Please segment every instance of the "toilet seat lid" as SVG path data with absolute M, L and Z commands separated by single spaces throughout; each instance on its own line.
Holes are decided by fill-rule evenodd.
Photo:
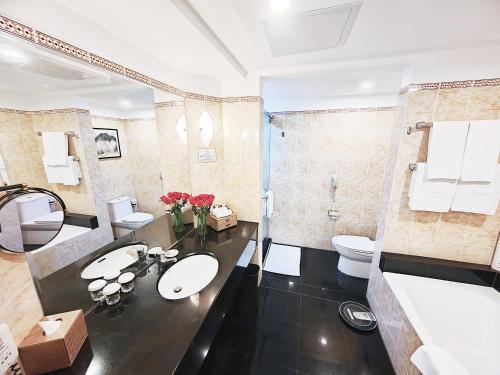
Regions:
M 130 214 L 121 219 L 120 221 L 126 223 L 132 223 L 145 222 L 153 219 L 153 215 L 148 213 L 136 212 L 131 214 Z
M 367 253 L 373 253 L 374 247 L 374 242 L 367 237 L 360 236 L 342 235 L 332 237 L 332 243 L 341 247 Z

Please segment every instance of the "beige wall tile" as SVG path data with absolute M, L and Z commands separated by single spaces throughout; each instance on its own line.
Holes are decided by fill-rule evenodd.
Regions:
M 277 115 L 272 123 L 271 140 L 270 185 L 275 197 L 275 213 L 270 222 L 270 237 L 277 242 L 327 249 L 332 249 L 330 242 L 331 236 L 338 234 L 364 235 L 374 239 L 379 205 L 381 200 L 385 166 L 395 118 L 395 111 L 384 111 L 372 112 L 358 111 L 360 112 L 316 114 Z M 332 204 L 330 181 L 336 173 L 338 180 L 338 189 L 336 193 L 336 204 L 341 216 L 336 223 L 329 221 L 327 213 Z M 318 228 L 314 233 L 310 235 L 311 228 Z M 281 131 L 285 131 L 285 137 L 281 137 Z

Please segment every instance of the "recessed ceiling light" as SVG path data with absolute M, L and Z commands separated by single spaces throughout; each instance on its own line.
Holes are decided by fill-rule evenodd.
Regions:
M 271 5 L 271 9 L 275 11 L 283 11 L 289 8 L 290 2 L 289 0 L 271 0 L 270 5 Z
M 360 88 L 361 87 L 363 89 L 370 89 L 374 87 L 375 86 L 375 82 L 370 80 L 369 81 L 365 81 L 361 82 Z
M 326 346 L 328 342 L 326 338 L 325 337 L 321 337 L 320 340 L 321 344 L 325 346 Z

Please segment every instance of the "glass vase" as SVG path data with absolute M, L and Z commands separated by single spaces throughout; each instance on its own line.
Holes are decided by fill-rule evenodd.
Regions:
M 197 224 L 198 234 L 201 235 L 206 235 L 208 232 L 206 217 L 207 219 L 207 214 L 206 212 L 204 213 L 199 213 L 199 215 L 197 217 Z
M 185 226 L 183 222 L 182 213 L 181 211 L 175 211 L 173 212 L 174 220 L 174 232 L 179 233 L 184 231 L 185 230 Z

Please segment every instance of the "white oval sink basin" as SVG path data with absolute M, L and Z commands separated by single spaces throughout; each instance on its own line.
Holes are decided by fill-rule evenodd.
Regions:
M 169 268 L 159 279 L 157 287 L 159 292 L 162 297 L 171 300 L 175 300 L 185 298 L 197 293 L 203 289 L 213 280 L 217 273 L 219 266 L 218 260 L 214 256 L 205 254 L 195 254 L 182 259 Z
M 147 246 L 142 244 L 133 244 L 135 245 L 126 246 L 115 250 L 103 255 L 85 267 L 81 273 L 81 278 L 86 279 L 95 279 L 103 277 L 105 273 L 114 270 L 122 270 L 137 262 L 138 260 L 137 250 L 142 249 L 145 253 L 147 250 Z

